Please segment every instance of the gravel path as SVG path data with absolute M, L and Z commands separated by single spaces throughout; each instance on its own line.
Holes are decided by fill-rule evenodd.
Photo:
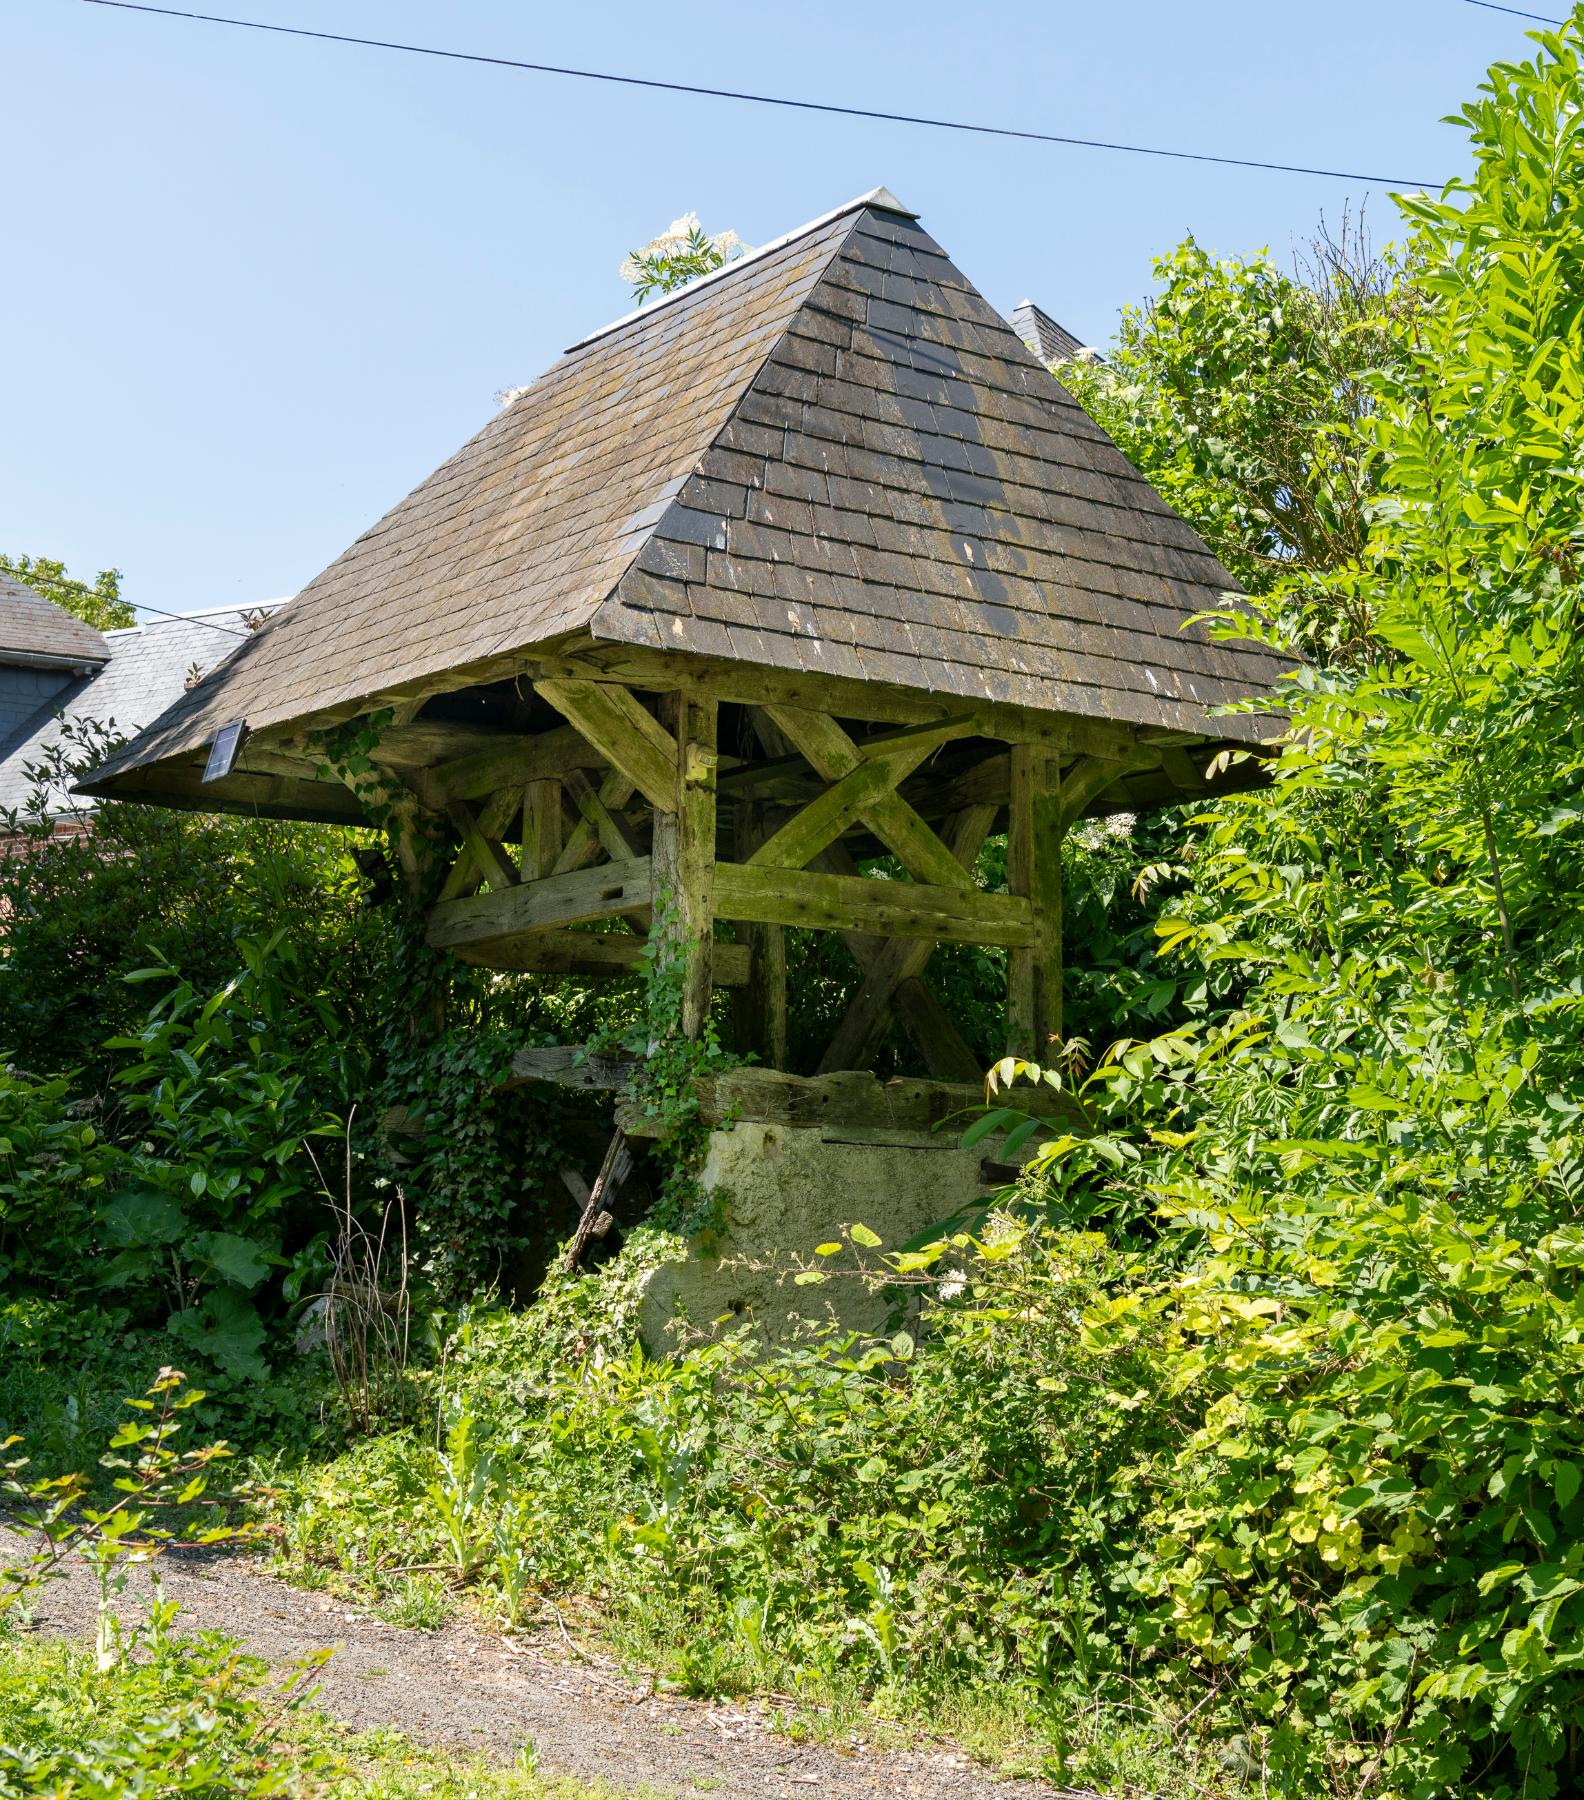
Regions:
M 391 1725 L 417 1741 L 509 1763 L 532 1741 L 543 1773 L 603 1782 L 618 1792 L 744 1800 L 805 1800 L 817 1794 L 907 1800 L 1083 1800 L 1039 1781 L 995 1781 L 952 1747 L 902 1751 L 882 1750 L 861 1741 L 841 1747 L 793 1742 L 775 1731 L 767 1705 L 700 1702 L 655 1693 L 603 1658 L 577 1658 L 558 1639 L 502 1638 L 461 1620 L 432 1633 L 393 1627 L 339 1599 L 293 1589 L 237 1555 L 171 1550 L 160 1561 L 166 1596 L 180 1603 L 186 1629 L 219 1629 L 239 1639 L 249 1651 L 277 1665 L 329 1644 L 337 1651 L 320 1675 L 318 1705 L 356 1731 Z M 35 1600 L 36 1630 L 49 1635 L 84 1636 L 93 1630 L 94 1594 L 87 1568 L 75 1564 L 65 1579 L 51 1583 Z M 0 1561 L 10 1560 L 18 1541 L 0 1531 Z M 127 1617 L 139 1614 L 135 1595 L 128 1595 Z

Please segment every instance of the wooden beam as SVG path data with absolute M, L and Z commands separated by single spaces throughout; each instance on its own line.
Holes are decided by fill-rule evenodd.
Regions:
M 652 903 L 652 869 L 649 857 L 525 882 L 515 887 L 438 904 L 430 911 L 427 940 L 435 948 L 452 949 L 484 945 L 547 927 L 568 925 L 640 911 Z
M 493 833 L 485 833 L 471 807 L 466 802 L 454 801 L 447 807 L 448 815 L 462 839 L 463 846 L 484 879 L 492 888 L 513 887 L 519 884 L 522 878 L 520 871 Z
M 628 689 L 606 683 L 570 680 L 547 680 L 535 683 L 536 691 L 563 715 L 589 743 L 599 750 L 610 765 L 621 770 L 657 811 L 672 812 L 677 805 L 675 744 L 664 729 Z
M 974 887 L 973 882 L 917 812 L 893 791 L 875 796 L 860 809 L 858 816 L 919 882 L 943 886 Z M 777 728 L 793 741 L 822 777 L 834 783 L 859 768 L 864 760 L 862 751 L 833 718 L 796 708 L 770 707 L 765 711 Z
M 1035 941 L 1032 913 L 1026 899 L 987 893 L 972 885 L 957 887 L 720 863 L 716 869 L 716 913 L 724 919 L 821 929 L 858 930 L 881 936 L 912 937 L 985 944 L 1028 945 Z
M 782 1069 L 788 1060 L 786 935 L 779 925 L 743 924 L 736 929 L 750 960 L 751 978 L 735 995 L 735 1018 L 739 1050 L 755 1053 L 763 1065 Z M 734 845 L 738 861 L 747 863 L 767 833 L 761 805 L 745 800 L 735 806 Z M 725 945 L 716 944 L 717 963 Z
M 1008 837 L 1008 884 L 1012 892 L 1028 901 L 1035 928 L 1032 942 L 1011 948 L 1008 956 L 1007 1053 L 1044 1064 L 1062 1033 L 1062 985 L 1063 981 L 1061 844 L 1064 834 L 1062 781 L 1057 760 L 1035 746 L 1014 746 L 1011 755 L 1011 791 Z
M 559 874 L 588 866 L 598 860 L 603 851 L 599 833 L 584 815 L 566 840 L 553 872 Z M 596 794 L 608 813 L 613 814 L 626 805 L 635 791 L 632 782 L 619 770 L 611 770 L 600 784 Z
M 592 978 L 611 978 L 636 973 L 642 966 L 646 940 L 625 931 L 599 932 L 550 927 L 514 937 L 454 948 L 452 952 L 460 961 L 495 969 Z M 712 980 L 718 985 L 744 991 L 750 979 L 750 951 L 742 944 L 716 943 L 712 959 Z
M 669 809 L 655 805 L 653 855 L 655 904 L 667 906 L 668 932 L 684 963 L 681 1028 L 689 1040 L 701 1037 L 709 1008 L 715 909 L 717 703 L 679 691 L 662 697 L 663 718 L 671 733 L 673 767 Z
M 903 983 L 921 977 L 937 942 L 893 939 L 881 945 L 876 955 L 867 960 L 855 949 L 854 953 L 865 971 L 865 979 L 820 1061 L 819 1073 L 868 1068 L 877 1053 L 891 1019 L 895 994 Z M 966 870 L 971 870 L 984 841 L 996 821 L 999 808 L 989 803 L 966 809 L 951 821 L 947 842 L 953 857 Z
M 893 791 L 906 767 L 900 763 L 883 759 L 862 762 L 793 816 L 760 845 L 748 861 L 765 866 L 799 868 L 806 866 L 819 852 L 842 835 L 861 813 L 884 795 Z
M 533 780 L 558 779 L 571 769 L 601 769 L 608 760 L 571 726 L 563 726 L 528 736 L 513 736 L 510 740 L 441 764 L 430 772 L 430 781 L 445 798 L 477 799 L 507 787 L 523 787 Z
M 464 839 L 436 899 L 438 903 L 474 893 L 488 875 L 487 865 L 476 857 Z M 486 838 L 498 840 L 516 812 L 516 797 L 514 791 L 507 790 L 489 797 L 478 811 L 477 822 L 479 832 Z
M 893 1001 L 893 1010 L 924 1058 L 928 1073 L 937 1079 L 970 1083 L 983 1079 L 983 1068 L 940 1002 L 919 977 L 912 977 L 898 984 Z
M 523 788 L 521 806 L 521 861 L 524 879 L 542 879 L 555 872 L 563 849 L 564 837 L 562 782 L 549 779 L 529 781 Z M 564 781 L 586 781 L 580 770 L 572 769 L 565 772 Z
M 645 853 L 635 834 L 625 821 L 616 815 L 606 803 L 600 791 L 579 771 L 571 771 L 565 778 L 563 784 L 568 797 L 581 817 L 591 828 L 597 841 L 611 859 L 616 861 L 638 857 Z M 633 785 L 622 777 L 618 785 L 625 788 L 629 796 Z
M 1152 766 L 1160 760 L 1160 751 L 1141 751 L 1137 755 L 1120 761 L 1090 757 L 1079 758 L 1061 775 L 1059 816 L 1061 829 L 1064 833 L 1107 788 L 1127 774 Z

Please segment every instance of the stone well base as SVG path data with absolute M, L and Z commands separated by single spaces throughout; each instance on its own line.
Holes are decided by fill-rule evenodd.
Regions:
M 796 1320 L 834 1321 L 851 1330 L 872 1331 L 885 1327 L 888 1306 L 851 1270 L 853 1257 L 817 1259 L 814 1247 L 842 1237 L 845 1225 L 867 1225 L 890 1251 L 995 1191 L 981 1180 L 982 1149 L 960 1149 L 957 1132 L 844 1134 L 838 1127 L 746 1122 L 712 1132 L 702 1181 L 707 1194 L 720 1197 L 725 1229 L 691 1245 L 686 1256 L 660 1266 L 643 1285 L 639 1319 L 644 1343 L 654 1354 L 672 1349 L 692 1331 L 713 1329 L 719 1321 L 752 1323 L 768 1340 L 788 1335 Z M 795 1273 L 812 1263 L 829 1269 L 829 1278 L 820 1285 L 796 1285 Z

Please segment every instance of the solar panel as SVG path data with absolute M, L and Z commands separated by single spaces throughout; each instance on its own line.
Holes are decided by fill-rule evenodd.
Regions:
M 246 734 L 245 721 L 235 720 L 222 726 L 214 739 L 202 778 L 205 783 L 225 778 L 232 772 Z

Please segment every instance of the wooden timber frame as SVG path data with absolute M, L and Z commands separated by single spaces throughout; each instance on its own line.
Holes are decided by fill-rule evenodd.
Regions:
M 1007 951 L 1006 1053 L 1047 1061 L 1062 1035 L 1062 841 L 1072 822 L 1123 776 L 1171 757 L 1182 735 L 1131 733 L 1030 715 L 1025 729 L 1009 710 L 942 705 L 943 716 L 906 723 L 840 718 L 801 683 L 794 697 L 731 702 L 735 733 L 729 754 L 720 745 L 721 696 L 698 685 L 649 690 L 562 669 L 530 676 L 533 693 L 561 722 L 410 773 L 417 800 L 449 824 L 458 848 L 428 918 L 429 943 L 481 966 L 598 978 L 635 970 L 654 916 L 683 962 L 683 1030 L 700 1035 L 715 987 L 734 989 L 737 1044 L 774 1070 L 787 1063 L 787 926 L 836 932 L 863 975 L 815 1073 L 868 1069 L 894 1022 L 911 1038 L 930 1077 L 959 1084 L 981 1079 L 981 1062 L 922 979 L 938 944 L 1000 945 Z M 986 891 L 972 872 L 987 838 L 1006 832 L 1008 892 Z M 860 863 L 892 856 L 907 879 L 860 873 Z

